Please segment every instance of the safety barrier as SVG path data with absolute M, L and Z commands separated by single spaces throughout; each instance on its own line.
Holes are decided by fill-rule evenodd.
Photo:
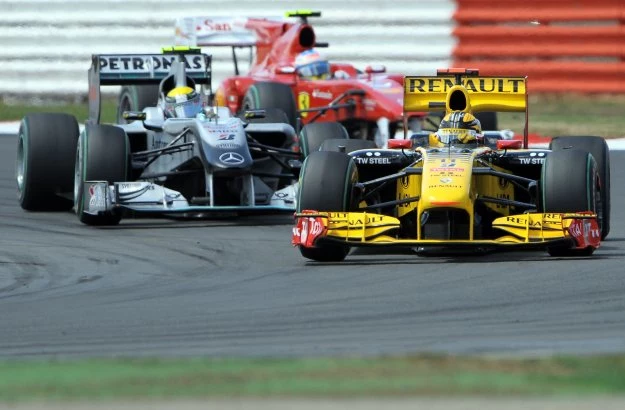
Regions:
M 178 0 L 174 2 L 161 0 L 0 0 L 0 98 L 12 95 L 44 96 L 54 94 L 85 96 L 87 92 L 87 71 L 92 53 L 153 53 L 173 43 L 175 18 L 189 16 L 265 16 L 272 17 L 283 16 L 285 11 L 313 7 L 323 13 L 321 18 L 311 20 L 320 41 L 329 42 L 330 47 L 323 50 L 331 60 L 352 63 L 363 69 L 368 64 L 384 64 L 389 72 L 434 74 L 437 68 L 448 66 L 455 40 L 451 34 L 454 23 L 451 17 L 455 9 L 454 0 L 398 0 L 383 2 L 376 0 L 318 0 L 314 2 L 307 0 L 274 1 L 256 0 Z M 227 48 L 213 48 L 204 50 L 213 55 L 213 75 L 214 85 L 233 73 L 231 50 Z M 105 87 L 102 93 L 115 93 L 118 87 Z
M 520 2 L 493 0 L 457 0 L 458 7 L 453 16 L 457 24 L 453 34 L 459 40 L 453 52 L 454 66 L 479 68 L 481 73 L 492 75 L 528 75 L 528 91 L 538 92 L 625 93 L 625 2 L 621 0 L 527 0 Z

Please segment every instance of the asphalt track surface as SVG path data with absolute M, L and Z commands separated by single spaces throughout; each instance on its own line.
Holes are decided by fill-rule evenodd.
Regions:
M 555 259 L 542 252 L 496 254 L 483 257 L 418 257 L 408 252 L 385 255 L 357 252 L 340 264 L 307 263 L 290 244 L 291 220 L 290 216 L 184 221 L 154 219 L 123 220 L 117 228 L 84 227 L 72 213 L 33 213 L 23 211 L 17 204 L 14 176 L 16 137 L 0 137 L 0 358 L 146 356 L 318 356 L 399 354 L 421 352 L 511 355 L 589 354 L 625 351 L 625 207 L 625 151 L 612 151 L 612 230 L 609 238 L 591 259 Z

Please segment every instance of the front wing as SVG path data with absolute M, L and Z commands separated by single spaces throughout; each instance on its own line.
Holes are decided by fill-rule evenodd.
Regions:
M 454 248 L 498 248 L 541 249 L 558 246 L 574 249 L 598 248 L 600 244 L 600 233 L 595 214 L 589 212 L 571 213 L 531 213 L 507 216 L 498 218 L 493 222 L 493 226 L 507 233 L 495 239 L 463 240 L 403 239 L 398 238 L 393 235 L 400 227 L 400 220 L 391 216 L 362 212 L 320 212 L 312 210 L 307 210 L 295 214 L 295 225 L 293 229 L 292 245 L 310 248 L 330 242 L 346 244 L 357 247 L 366 246 L 388 247 L 397 246 L 412 246 L 416 247 L 439 246 Z
M 239 214 L 278 213 L 291 213 L 295 210 L 294 193 L 287 189 L 275 192 L 268 205 L 244 205 L 232 206 L 210 205 L 198 205 L 190 203 L 181 193 L 154 183 L 146 182 L 123 182 L 110 185 L 105 181 L 85 181 L 83 187 L 85 194 L 84 213 L 95 215 L 114 211 L 121 208 L 131 210 L 138 213 L 161 215 L 183 213 L 235 212 Z

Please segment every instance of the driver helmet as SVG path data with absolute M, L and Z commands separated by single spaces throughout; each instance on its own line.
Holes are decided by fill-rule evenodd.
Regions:
M 174 88 L 167 93 L 164 99 L 165 103 L 164 111 L 169 117 L 186 118 L 192 118 L 202 111 L 203 106 L 200 94 L 198 93 L 192 88 L 188 86 L 180 86 Z
M 440 123 L 438 131 L 431 135 L 430 141 L 430 145 L 436 146 L 453 145 L 468 145 L 473 144 L 477 145 L 478 139 L 482 137 L 482 131 L 480 122 L 473 114 L 461 111 L 454 111 L 447 114 Z
M 321 53 L 314 49 L 310 49 L 300 53 L 295 60 L 295 68 L 301 79 L 312 80 L 329 79 L 331 77 L 330 72 L 330 65 L 327 59 Z

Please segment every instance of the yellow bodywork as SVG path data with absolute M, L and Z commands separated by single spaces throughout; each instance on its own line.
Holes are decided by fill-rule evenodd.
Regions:
M 447 149 L 433 150 L 427 150 L 423 148 L 417 148 L 421 153 L 423 159 L 411 167 L 416 170 L 421 169 L 421 173 L 410 174 L 398 180 L 396 184 L 396 200 L 419 197 L 418 201 L 400 204 L 397 209 L 397 216 L 401 217 L 415 210 L 418 222 L 423 212 L 433 209 L 449 208 L 465 210 L 470 219 L 470 238 L 473 238 L 474 214 L 474 203 L 478 195 L 499 199 L 514 200 L 514 188 L 512 183 L 491 175 L 475 175 L 472 171 L 475 166 L 479 166 L 477 158 L 490 148 L 484 147 L 472 150 L 451 150 Z M 487 202 L 486 206 L 503 215 L 509 215 L 509 206 Z M 418 224 L 417 239 L 422 238 L 420 224 Z M 498 171 L 505 172 L 505 170 L 492 167 Z
M 423 240 L 408 238 L 399 239 L 395 234 L 401 223 L 398 218 L 379 214 L 363 212 L 308 212 L 306 213 L 296 213 L 295 217 L 320 217 L 327 231 L 324 236 L 343 240 L 354 245 L 360 243 L 405 245 L 409 246 L 444 245 L 454 245 L 454 244 L 483 246 L 510 245 L 547 242 L 570 237 L 568 229 L 574 219 L 594 219 L 597 215 L 580 213 L 531 213 L 505 216 L 495 219 L 492 225 L 508 234 L 494 239 L 480 240 Z
M 526 77 L 484 77 L 462 76 L 462 86 L 455 85 L 453 77 L 437 76 L 406 76 L 404 80 L 404 111 L 409 112 L 432 111 L 449 111 L 449 99 L 453 90 L 459 87 L 468 94 L 468 106 L 464 109 L 471 112 L 486 111 L 493 111 L 522 112 L 526 111 L 527 102 L 526 89 Z

